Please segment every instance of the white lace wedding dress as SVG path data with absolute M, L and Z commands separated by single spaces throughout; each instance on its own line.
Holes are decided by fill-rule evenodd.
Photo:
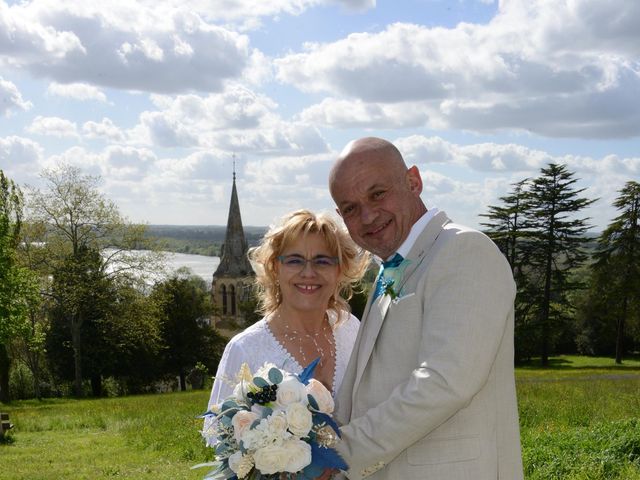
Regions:
M 292 373 L 299 373 L 304 369 L 274 336 L 264 318 L 231 339 L 227 345 L 221 358 L 215 378 L 210 398 L 209 405 L 218 404 L 232 394 L 235 377 L 241 366 L 245 361 L 249 366 L 253 373 L 266 362 L 270 362 L 282 369 Z M 329 321 L 334 327 L 333 331 L 335 342 L 335 366 L 332 390 L 334 396 L 342 382 L 358 331 L 359 323 L 358 319 L 350 314 L 344 313 L 346 318 L 341 322 L 336 322 L 337 316 L 334 312 L 329 312 Z

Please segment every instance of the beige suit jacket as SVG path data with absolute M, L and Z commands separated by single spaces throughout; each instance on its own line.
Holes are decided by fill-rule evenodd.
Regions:
M 400 297 L 393 300 L 386 294 L 368 304 L 345 377 L 337 397 L 336 419 L 342 424 L 342 438 L 337 447 L 349 466 L 348 478 L 449 480 L 518 480 L 523 478 L 513 363 L 514 304 L 515 286 L 508 263 L 493 243 L 482 233 L 451 223 L 442 210 L 426 226 L 407 257 L 410 262 L 405 272 Z

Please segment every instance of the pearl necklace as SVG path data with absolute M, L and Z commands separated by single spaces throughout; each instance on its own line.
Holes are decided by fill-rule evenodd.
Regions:
M 314 354 L 313 358 L 308 359 L 303 348 L 303 343 L 305 339 L 310 340 L 313 344 L 316 351 L 320 358 L 319 366 L 324 366 L 326 357 L 324 348 L 318 342 L 321 337 L 325 340 L 329 348 L 329 356 L 335 357 L 335 349 L 333 331 L 326 315 L 323 319 L 322 325 L 320 330 L 312 334 L 291 329 L 287 323 L 283 321 L 279 311 L 277 317 L 279 323 L 284 329 L 282 336 L 288 345 L 292 347 L 297 343 L 298 351 L 303 362 L 303 368 L 310 364 L 318 356 Z M 328 325 L 329 333 L 326 331 Z

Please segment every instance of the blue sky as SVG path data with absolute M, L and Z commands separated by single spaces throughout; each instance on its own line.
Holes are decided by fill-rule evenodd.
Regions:
M 332 161 L 350 139 L 372 135 L 390 139 L 401 149 L 408 163 L 418 165 L 426 187 L 422 195 L 427 205 L 440 207 L 458 222 L 477 227 L 482 213 L 521 178 L 534 176 L 549 162 L 566 163 L 589 198 L 600 198 L 585 214 L 596 229 L 604 228 L 616 214 L 610 203 L 627 180 L 640 180 L 640 3 L 636 0 L 398 0 L 160 0 L 84 2 L 77 0 L 0 1 L 0 168 L 21 185 L 40 185 L 39 171 L 66 162 L 102 178 L 101 189 L 131 221 L 159 224 L 225 224 L 228 206 L 233 155 L 237 164 L 238 187 L 244 224 L 265 226 L 292 209 L 334 210 L 325 182 Z

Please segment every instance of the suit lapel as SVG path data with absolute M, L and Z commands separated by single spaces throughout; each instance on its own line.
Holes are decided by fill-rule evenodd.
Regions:
M 371 356 L 374 347 L 392 301 L 389 295 L 382 295 L 372 302 L 372 292 L 363 316 L 363 320 L 355 347 L 355 351 L 357 356 L 355 380 L 353 384 L 352 397 L 352 404 L 363 374 Z M 403 286 L 419 270 L 425 259 L 429 250 L 442 230 L 443 226 L 450 221 L 444 212 L 440 211 L 434 217 L 419 236 L 407 257 L 412 263 L 407 269 L 402 280 Z

